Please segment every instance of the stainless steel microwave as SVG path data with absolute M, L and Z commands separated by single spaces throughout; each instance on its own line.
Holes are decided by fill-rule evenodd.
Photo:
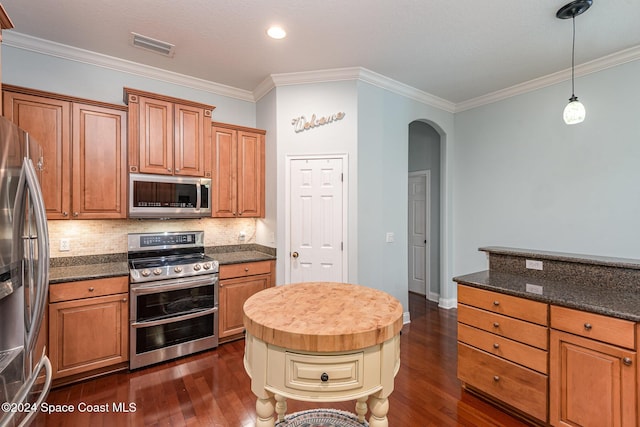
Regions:
M 130 218 L 191 218 L 210 217 L 212 212 L 211 205 L 211 179 L 207 178 L 168 176 L 147 174 L 130 174 L 129 187 L 129 207 L 128 214 Z

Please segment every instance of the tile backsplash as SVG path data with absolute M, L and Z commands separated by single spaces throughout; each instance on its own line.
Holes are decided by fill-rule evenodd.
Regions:
M 50 244 L 50 254 L 51 258 L 76 256 L 127 253 L 127 233 L 135 233 L 173 231 L 198 231 L 203 230 L 205 234 L 205 246 L 231 245 L 246 243 L 255 243 L 256 219 L 252 218 L 232 219 L 224 219 L 205 218 L 201 219 L 167 220 L 138 220 L 134 219 L 120 220 L 52 220 L 48 221 Z M 61 239 L 68 239 L 70 251 L 60 251 Z M 244 241 L 239 237 L 242 231 L 245 235 Z

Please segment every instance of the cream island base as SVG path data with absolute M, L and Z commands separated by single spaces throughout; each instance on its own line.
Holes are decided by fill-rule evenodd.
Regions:
M 270 427 L 284 419 L 287 408 L 286 399 L 314 402 L 330 402 L 356 400 L 355 411 L 360 421 L 364 420 L 366 412 L 370 409 L 369 426 L 374 427 L 387 427 L 388 399 L 394 387 L 394 378 L 400 367 L 400 331 L 402 327 L 402 307 L 398 300 L 381 291 L 353 284 L 325 282 L 309 282 L 280 286 L 264 290 L 250 297 L 244 305 L 244 322 L 246 334 L 244 366 L 251 379 L 251 391 L 257 396 L 256 409 L 257 416 L 256 427 Z

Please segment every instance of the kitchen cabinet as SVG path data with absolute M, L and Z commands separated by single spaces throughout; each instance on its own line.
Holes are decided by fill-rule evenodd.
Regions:
M 275 285 L 275 261 L 268 260 L 235 264 L 227 264 L 219 266 L 219 340 L 222 342 L 243 337 L 244 330 L 243 319 L 243 306 L 246 300 L 257 292 Z
M 555 426 L 637 426 L 638 416 L 638 394 L 637 339 L 638 325 L 629 321 L 562 307 L 551 306 L 550 403 L 550 423 Z
M 213 171 L 213 217 L 264 217 L 265 205 L 264 175 L 265 171 L 265 131 L 261 130 L 214 122 L 212 131 Z
M 49 357 L 52 363 L 54 380 L 67 377 L 80 379 L 93 375 L 128 367 L 128 341 L 129 337 L 128 314 L 128 276 L 63 283 L 50 286 L 49 311 Z
M 4 115 L 28 132 L 43 148 L 43 157 L 39 177 L 48 219 L 117 219 L 126 217 L 126 107 L 112 105 L 29 89 L 5 85 L 3 92 Z
M 124 88 L 124 100 L 129 106 L 129 172 L 202 177 L 211 177 L 211 114 L 215 107 L 128 88 Z
M 549 348 L 548 325 L 548 304 L 458 284 L 458 377 L 468 390 L 479 393 L 512 409 L 523 417 L 533 417 L 537 423 L 546 422 L 548 418 L 548 352 Z

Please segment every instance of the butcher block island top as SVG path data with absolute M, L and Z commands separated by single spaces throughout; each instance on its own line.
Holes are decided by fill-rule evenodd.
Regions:
M 364 423 L 366 412 L 370 410 L 369 427 L 388 427 L 388 398 L 394 388 L 394 379 L 400 367 L 400 331 L 402 327 L 403 311 L 399 301 L 387 293 L 359 285 L 329 282 L 306 282 L 265 289 L 250 297 L 244 304 L 244 325 L 246 329 L 244 363 L 246 372 L 251 378 L 251 388 L 256 397 L 256 427 L 271 427 L 285 420 L 288 399 L 321 402 L 356 400 L 355 410 L 358 421 Z
M 261 291 L 247 300 L 244 306 L 244 322 L 247 332 L 266 343 L 293 350 L 323 352 L 340 352 L 361 349 L 385 342 L 399 333 L 403 322 L 403 310 L 398 300 L 385 292 L 354 284 L 326 282 L 308 282 L 279 286 Z

